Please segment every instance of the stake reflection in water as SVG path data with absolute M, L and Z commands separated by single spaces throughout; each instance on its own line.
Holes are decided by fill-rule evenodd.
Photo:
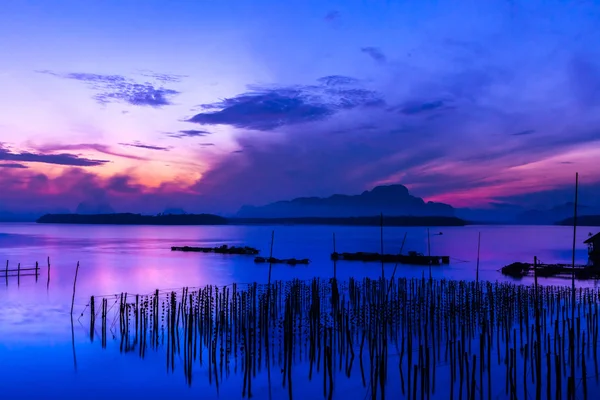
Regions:
M 599 388 L 597 354 L 599 289 L 579 288 L 576 294 L 575 315 L 571 314 L 571 290 L 567 287 L 399 278 L 395 281 L 363 279 L 340 283 L 336 279 L 303 281 L 276 282 L 270 285 L 232 285 L 224 287 L 211 286 L 141 295 L 122 294 L 102 299 L 101 310 L 97 312 L 94 297 L 86 309 L 90 323 L 90 335 L 93 341 L 97 316 L 101 317 L 102 348 L 106 348 L 108 330 L 118 343 L 121 352 L 137 352 L 143 359 L 148 350 L 165 352 L 168 373 L 181 360 L 187 383 L 192 384 L 192 371 L 200 367 L 208 371 L 208 380 L 217 389 L 234 373 L 242 374 L 240 392 L 245 397 L 253 396 L 253 382 L 264 367 L 275 367 L 290 398 L 302 396 L 296 388 L 306 379 L 321 383 L 324 397 L 331 399 L 340 385 L 357 383 L 371 399 L 393 397 L 400 391 L 405 398 L 481 399 L 504 398 L 586 398 L 590 389 Z M 576 386 L 562 384 L 572 351 L 575 361 Z M 573 348 L 567 343 L 569 328 L 574 330 L 576 344 Z M 594 365 L 593 376 L 589 371 L 590 362 Z

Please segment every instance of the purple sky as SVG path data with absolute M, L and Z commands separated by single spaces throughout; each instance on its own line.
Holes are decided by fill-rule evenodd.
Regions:
M 259 204 L 298 196 L 361 192 L 378 184 L 403 183 L 416 195 L 461 206 L 501 201 L 553 205 L 570 199 L 575 172 L 579 170 L 587 204 L 600 200 L 600 46 L 600 5 L 594 1 L 349 1 L 264 0 L 212 1 L 121 0 L 87 1 L 6 0 L 0 14 L 0 174 L 0 210 L 74 209 L 81 202 L 108 202 L 119 211 L 158 212 L 167 207 L 181 207 L 189 211 L 227 212 L 249 203 Z

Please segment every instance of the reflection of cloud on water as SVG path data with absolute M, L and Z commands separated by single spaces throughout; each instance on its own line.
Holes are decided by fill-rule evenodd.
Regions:
M 19 342 L 34 342 L 38 343 L 46 338 L 50 341 L 54 341 L 56 336 L 64 335 L 70 331 L 68 308 L 54 305 L 34 304 L 18 304 L 12 302 L 7 305 L 0 308 L 0 335 L 4 343 Z

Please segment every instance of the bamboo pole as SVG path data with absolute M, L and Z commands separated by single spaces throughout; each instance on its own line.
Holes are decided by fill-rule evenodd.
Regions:
M 79 267 L 79 263 L 78 261 L 76 268 L 75 274 L 73 287 L 72 302 L 71 307 L 70 314 L 73 315 L 74 303 L 75 299 L 76 285 L 77 278 Z

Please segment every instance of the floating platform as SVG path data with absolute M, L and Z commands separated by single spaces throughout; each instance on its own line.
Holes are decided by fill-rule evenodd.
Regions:
M 278 264 L 299 265 L 297 264 L 307 265 L 311 262 L 310 261 L 309 259 L 297 259 L 293 258 L 289 259 L 279 259 L 272 257 L 256 257 L 254 260 L 255 263 L 263 263 Z
M 571 264 L 545 264 L 541 263 L 536 266 L 532 263 L 515 262 L 501 268 L 502 275 L 505 275 L 518 278 L 537 275 L 539 277 L 548 277 L 571 278 L 574 269 L 576 279 L 600 279 L 600 267 L 596 266 L 582 265 L 575 265 L 575 269 Z
M 331 259 L 335 261 L 341 260 L 350 261 L 375 262 L 394 263 L 417 265 L 434 265 L 450 264 L 450 256 L 426 256 L 420 253 L 411 251 L 407 255 L 401 254 L 385 254 L 364 252 L 346 253 L 339 253 L 335 252 L 331 254 Z
M 259 250 L 248 246 L 240 247 L 223 245 L 218 247 L 192 247 L 188 246 L 178 247 L 171 247 L 172 251 L 194 252 L 211 253 L 223 254 L 240 255 L 255 255 L 259 254 Z

